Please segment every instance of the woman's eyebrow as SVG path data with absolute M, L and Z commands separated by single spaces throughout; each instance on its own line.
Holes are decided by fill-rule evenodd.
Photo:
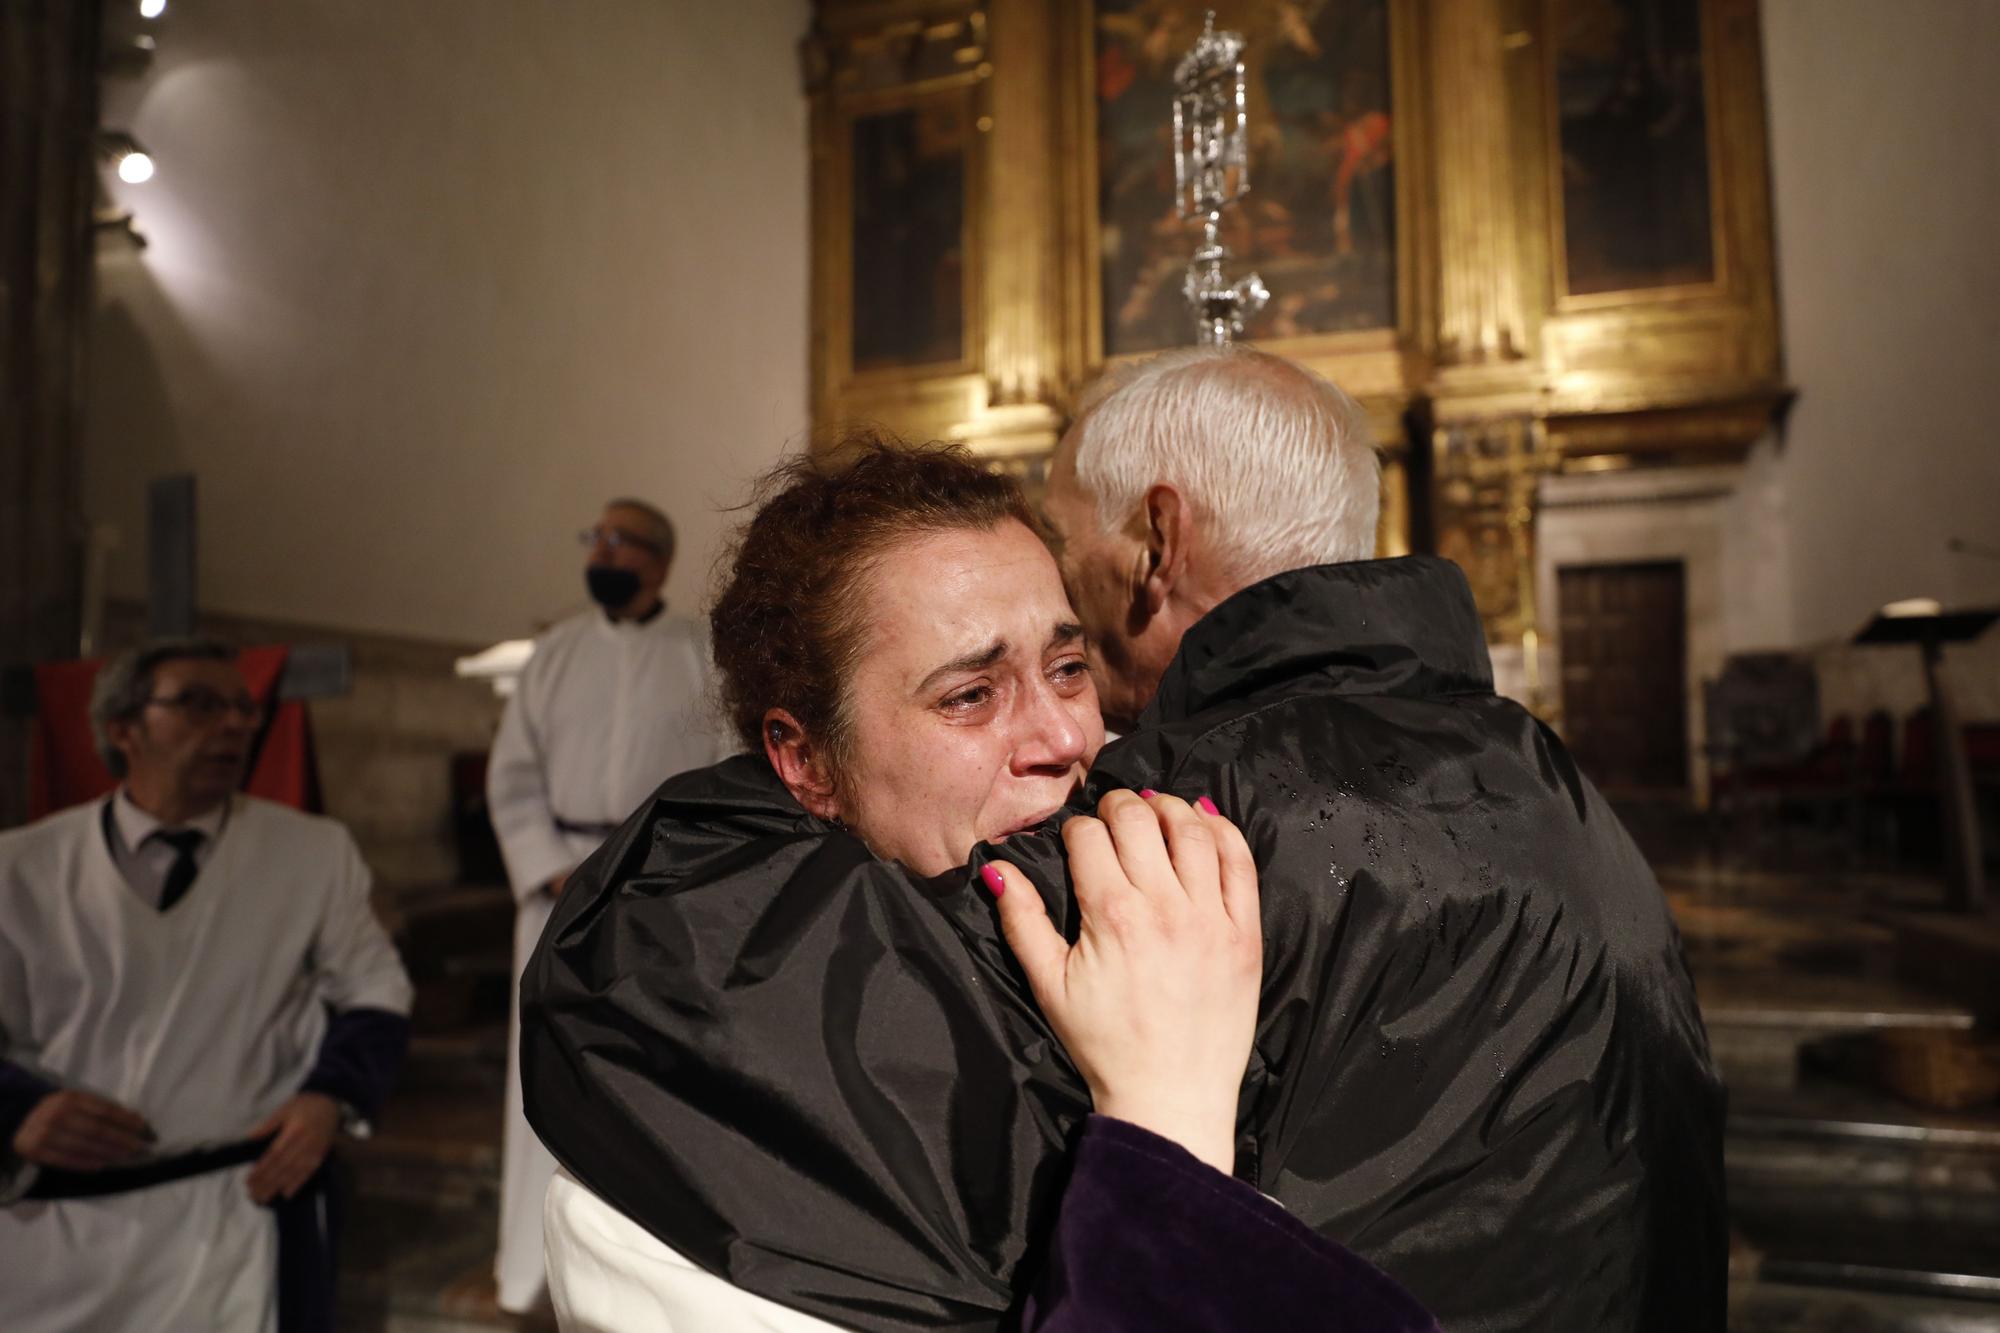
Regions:
M 926 693 L 940 680 L 950 675 L 989 668 L 1003 658 L 1008 650 L 1008 643 L 1004 639 L 995 641 L 986 648 L 964 654 L 945 663 L 935 669 L 920 681 L 915 693 Z
M 915 693 L 924 694 L 943 678 L 957 674 L 988 669 L 1005 657 L 1009 649 L 1007 641 L 999 638 L 983 649 L 966 653 L 937 667 L 919 682 Z M 1063 621 L 1055 624 L 1048 639 L 1045 652 L 1082 639 L 1084 633 L 1080 624 L 1072 621 Z

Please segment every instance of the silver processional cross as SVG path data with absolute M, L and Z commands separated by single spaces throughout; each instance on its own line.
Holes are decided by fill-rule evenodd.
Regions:
M 1185 219 L 1201 217 L 1204 237 L 1188 269 L 1182 290 L 1196 319 L 1198 344 L 1221 345 L 1231 342 L 1268 300 L 1269 292 L 1254 271 L 1230 283 L 1224 269 L 1230 254 L 1218 237 L 1222 210 L 1242 197 L 1250 188 L 1243 40 L 1239 33 L 1214 31 L 1214 11 L 1208 11 L 1201 36 L 1176 68 L 1174 105 L 1175 167 L 1178 215 Z

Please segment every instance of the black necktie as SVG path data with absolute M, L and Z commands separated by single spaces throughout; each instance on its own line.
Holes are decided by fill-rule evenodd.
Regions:
M 155 833 L 153 837 L 173 848 L 176 853 L 176 858 L 164 881 L 158 908 L 162 913 L 171 908 L 183 897 L 195 879 L 199 869 L 195 853 L 206 837 L 200 830 L 185 829 L 175 831 Z

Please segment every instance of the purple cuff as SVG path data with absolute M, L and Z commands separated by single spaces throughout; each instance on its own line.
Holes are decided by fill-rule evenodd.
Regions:
M 1023 1308 L 1020 1328 L 1031 1333 L 1060 1333 L 1289 1328 L 1378 1333 L 1437 1333 L 1430 1313 L 1382 1271 L 1307 1227 L 1253 1188 L 1204 1164 L 1174 1143 L 1124 1121 L 1093 1115 L 1087 1121 L 1038 1282 Z

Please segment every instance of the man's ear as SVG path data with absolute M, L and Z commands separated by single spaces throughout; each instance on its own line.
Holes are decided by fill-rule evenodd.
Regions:
M 105 737 L 112 747 L 126 757 L 128 772 L 136 742 L 136 734 L 142 723 L 140 717 L 109 719 L 105 725 Z
M 1183 498 L 1172 485 L 1157 483 L 1148 489 L 1142 501 L 1141 514 L 1144 523 L 1142 563 L 1137 594 L 1138 606 L 1149 619 L 1160 614 L 1174 589 L 1184 579 L 1193 538 L 1193 519 Z
M 765 713 L 761 726 L 765 751 L 774 770 L 796 800 L 810 813 L 823 819 L 838 819 L 840 812 L 831 777 L 824 759 L 795 718 L 786 709 L 772 708 Z

